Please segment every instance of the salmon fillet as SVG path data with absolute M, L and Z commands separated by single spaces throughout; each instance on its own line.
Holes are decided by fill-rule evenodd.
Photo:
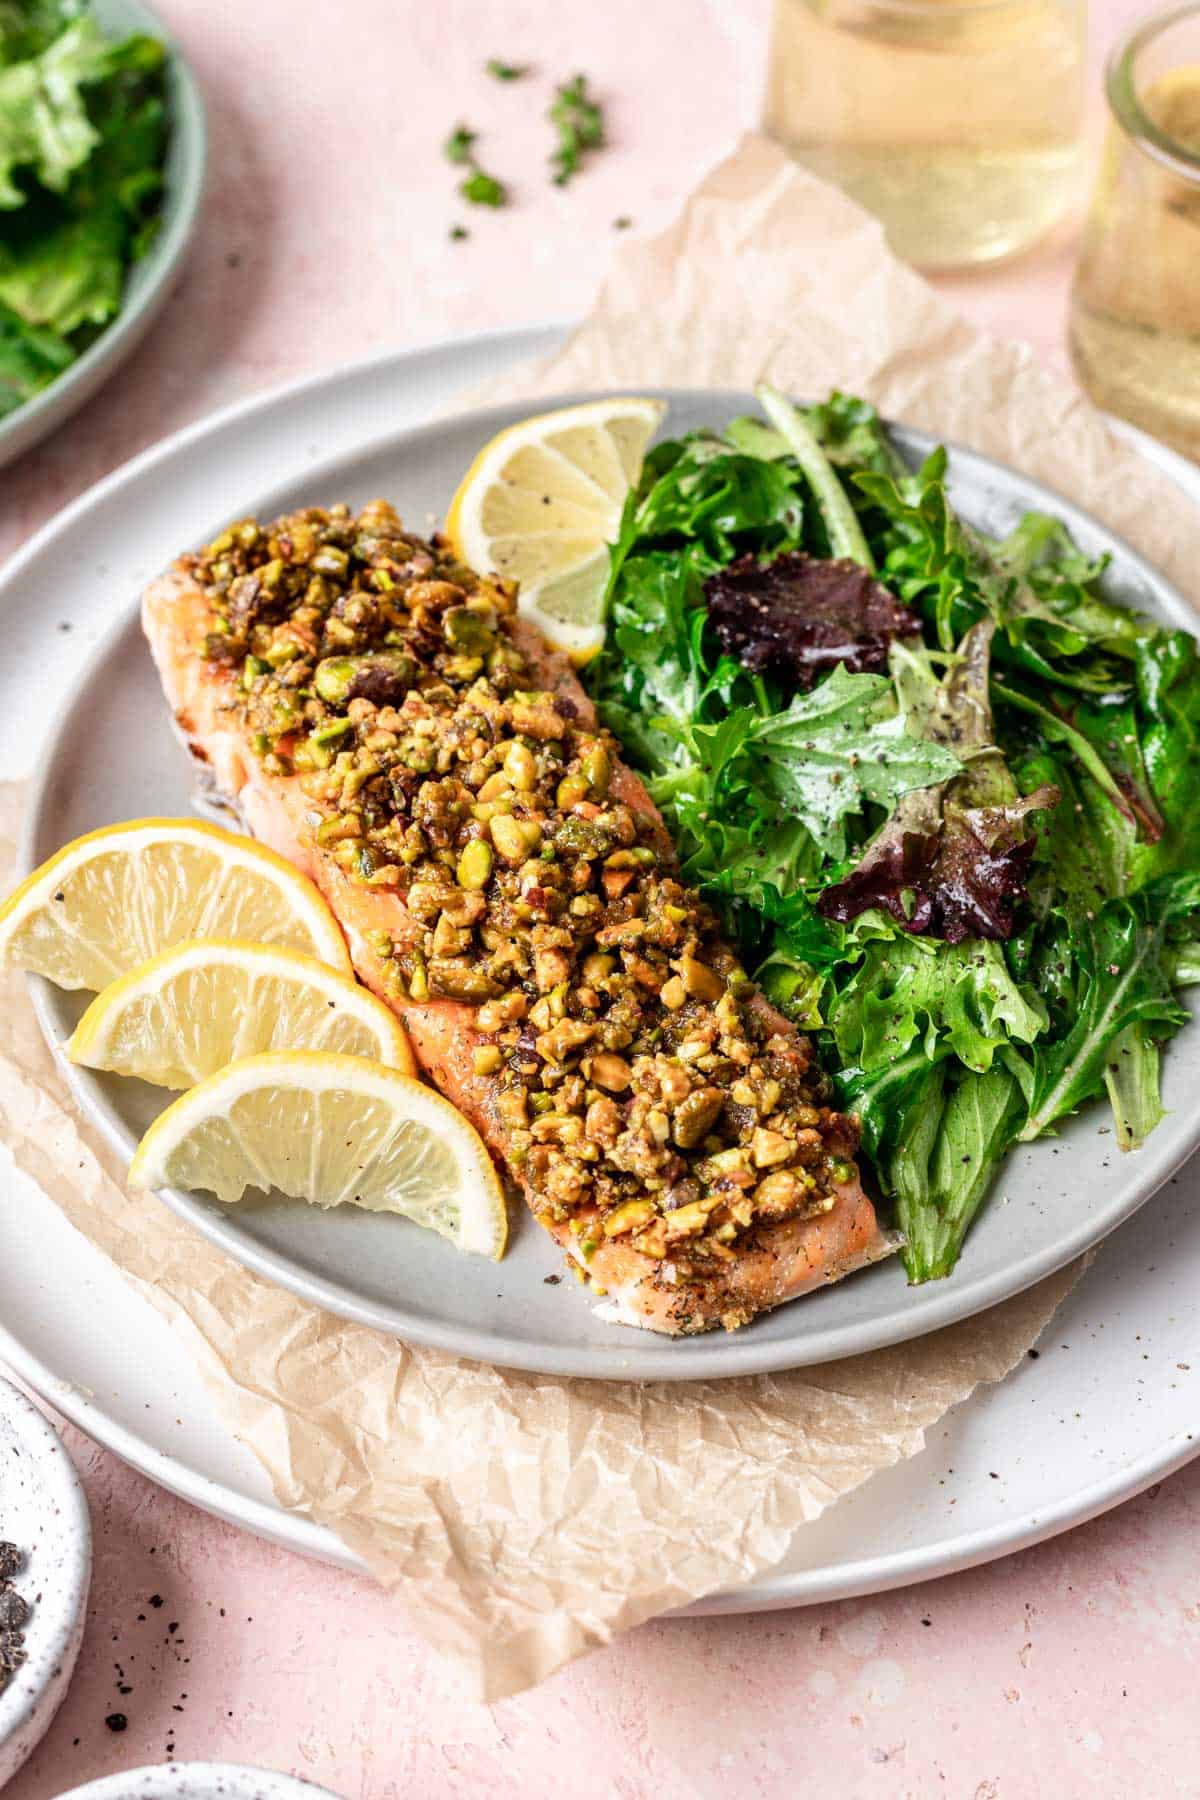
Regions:
M 572 670 L 516 612 L 514 588 L 457 566 L 444 542 L 416 539 L 385 502 L 352 515 L 347 508 L 309 509 L 267 525 L 245 519 L 154 581 L 143 596 L 143 624 L 180 734 L 207 781 L 253 833 L 315 880 L 344 930 L 358 976 L 402 1018 L 424 1072 L 464 1113 L 584 1281 L 618 1321 L 676 1335 L 735 1325 L 889 1254 L 896 1241 L 880 1229 L 855 1165 L 857 1122 L 833 1109 L 810 1044 L 747 980 L 705 903 L 680 881 L 669 836 L 639 777 L 625 765 Z

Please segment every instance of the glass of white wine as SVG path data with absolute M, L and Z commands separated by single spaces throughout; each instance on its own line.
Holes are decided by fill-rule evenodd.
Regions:
M 1071 302 L 1070 345 L 1076 373 L 1095 401 L 1200 462 L 1200 4 L 1190 4 L 1149 19 L 1113 54 L 1106 79 L 1112 122 L 1084 234 Z
M 1065 213 L 1073 198 L 1082 118 L 1086 0 L 775 0 L 764 126 L 797 159 L 840 187 L 882 219 L 894 251 L 927 271 L 962 267 L 1014 254 L 1041 236 Z

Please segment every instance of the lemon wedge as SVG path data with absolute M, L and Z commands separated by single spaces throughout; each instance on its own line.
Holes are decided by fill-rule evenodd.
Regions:
M 480 451 L 456 492 L 444 526 L 456 556 L 479 574 L 497 574 L 520 583 L 519 611 L 537 625 L 550 644 L 582 664 L 601 648 L 604 635 L 604 601 L 609 565 L 607 547 L 617 536 L 626 497 L 639 478 L 646 449 L 667 410 L 664 402 L 642 397 L 611 397 L 532 417 L 502 431 Z
M 285 948 L 215 939 L 181 943 L 142 964 L 106 987 L 89 1006 L 64 1050 L 71 1061 L 175 1089 L 186 1089 L 238 1058 L 273 1049 L 321 1050 L 369 1058 L 414 1076 L 417 1070 L 405 1031 L 391 1010 L 353 979 L 310 956 Z
M 104 828 L 73 841 L 33 872 L 0 908 L 0 961 L 41 974 L 62 988 L 99 990 L 138 964 L 181 941 L 212 936 L 271 944 L 305 952 L 349 974 L 351 963 L 342 931 L 315 886 L 284 859 L 251 839 L 196 820 L 140 819 Z
M 394 1069 L 354 1056 L 308 1051 L 271 1051 L 238 1060 L 198 1084 L 171 1104 L 145 1133 L 130 1167 L 129 1180 L 134 1187 L 206 1190 L 227 1204 L 240 1200 L 247 1188 L 281 1192 L 325 1208 L 351 1203 L 372 1211 L 398 1214 L 447 1238 L 457 1249 L 499 1259 L 507 1241 L 503 1189 L 482 1140 L 460 1113 L 439 1094 Z

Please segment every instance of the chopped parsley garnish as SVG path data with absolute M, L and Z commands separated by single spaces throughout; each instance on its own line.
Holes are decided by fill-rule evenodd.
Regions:
M 632 228 L 633 224 L 632 218 L 627 215 L 620 215 L 613 220 L 612 225 L 613 230 L 624 231 Z
M 459 194 L 471 204 L 497 208 L 504 206 L 508 199 L 507 189 L 502 182 L 486 173 L 476 165 L 470 174 L 459 185 Z
M 469 230 L 460 224 L 455 224 L 450 228 L 449 235 L 451 241 L 461 241 L 469 238 L 470 234 Z
M 477 139 L 478 134 L 461 123 L 448 137 L 443 148 L 444 155 L 449 162 L 456 164 L 463 164 L 473 161 L 473 146 Z
M 448 161 L 457 165 L 466 165 L 470 170 L 459 186 L 459 194 L 470 204 L 498 208 L 504 206 L 508 199 L 507 189 L 501 181 L 482 170 L 474 154 L 474 147 L 479 134 L 460 123 L 445 141 L 443 152 Z M 465 228 L 458 227 L 451 231 L 451 236 L 466 235 Z
M 508 63 L 498 58 L 491 58 L 485 64 L 486 72 L 498 81 L 511 82 L 518 80 L 528 73 L 529 64 L 520 65 Z
M 604 145 L 604 125 L 602 107 L 590 97 L 587 90 L 587 76 L 579 74 L 572 81 L 559 85 L 547 116 L 558 131 L 558 144 L 551 158 L 555 185 L 564 185 L 581 169 L 584 152 Z

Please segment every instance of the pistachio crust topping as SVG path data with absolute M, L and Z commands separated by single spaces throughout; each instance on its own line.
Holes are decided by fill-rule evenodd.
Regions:
M 210 627 L 199 653 L 232 680 L 231 700 L 267 775 L 299 781 L 313 842 L 355 885 L 399 898 L 390 928 L 370 934 L 383 985 L 400 1009 L 442 1003 L 473 1009 L 473 1075 L 492 1084 L 508 1160 L 546 1223 L 568 1224 L 585 1265 L 603 1240 L 627 1243 L 673 1284 L 703 1280 L 774 1223 L 829 1211 L 853 1173 L 857 1122 L 832 1110 L 809 1044 L 766 1006 L 721 937 L 715 915 L 682 880 L 660 819 L 568 675 L 546 679 L 547 660 L 523 649 L 513 586 L 458 565 L 443 539 L 417 539 L 384 501 L 353 513 L 345 506 L 299 511 L 268 525 L 240 520 L 185 565 L 211 599 Z

